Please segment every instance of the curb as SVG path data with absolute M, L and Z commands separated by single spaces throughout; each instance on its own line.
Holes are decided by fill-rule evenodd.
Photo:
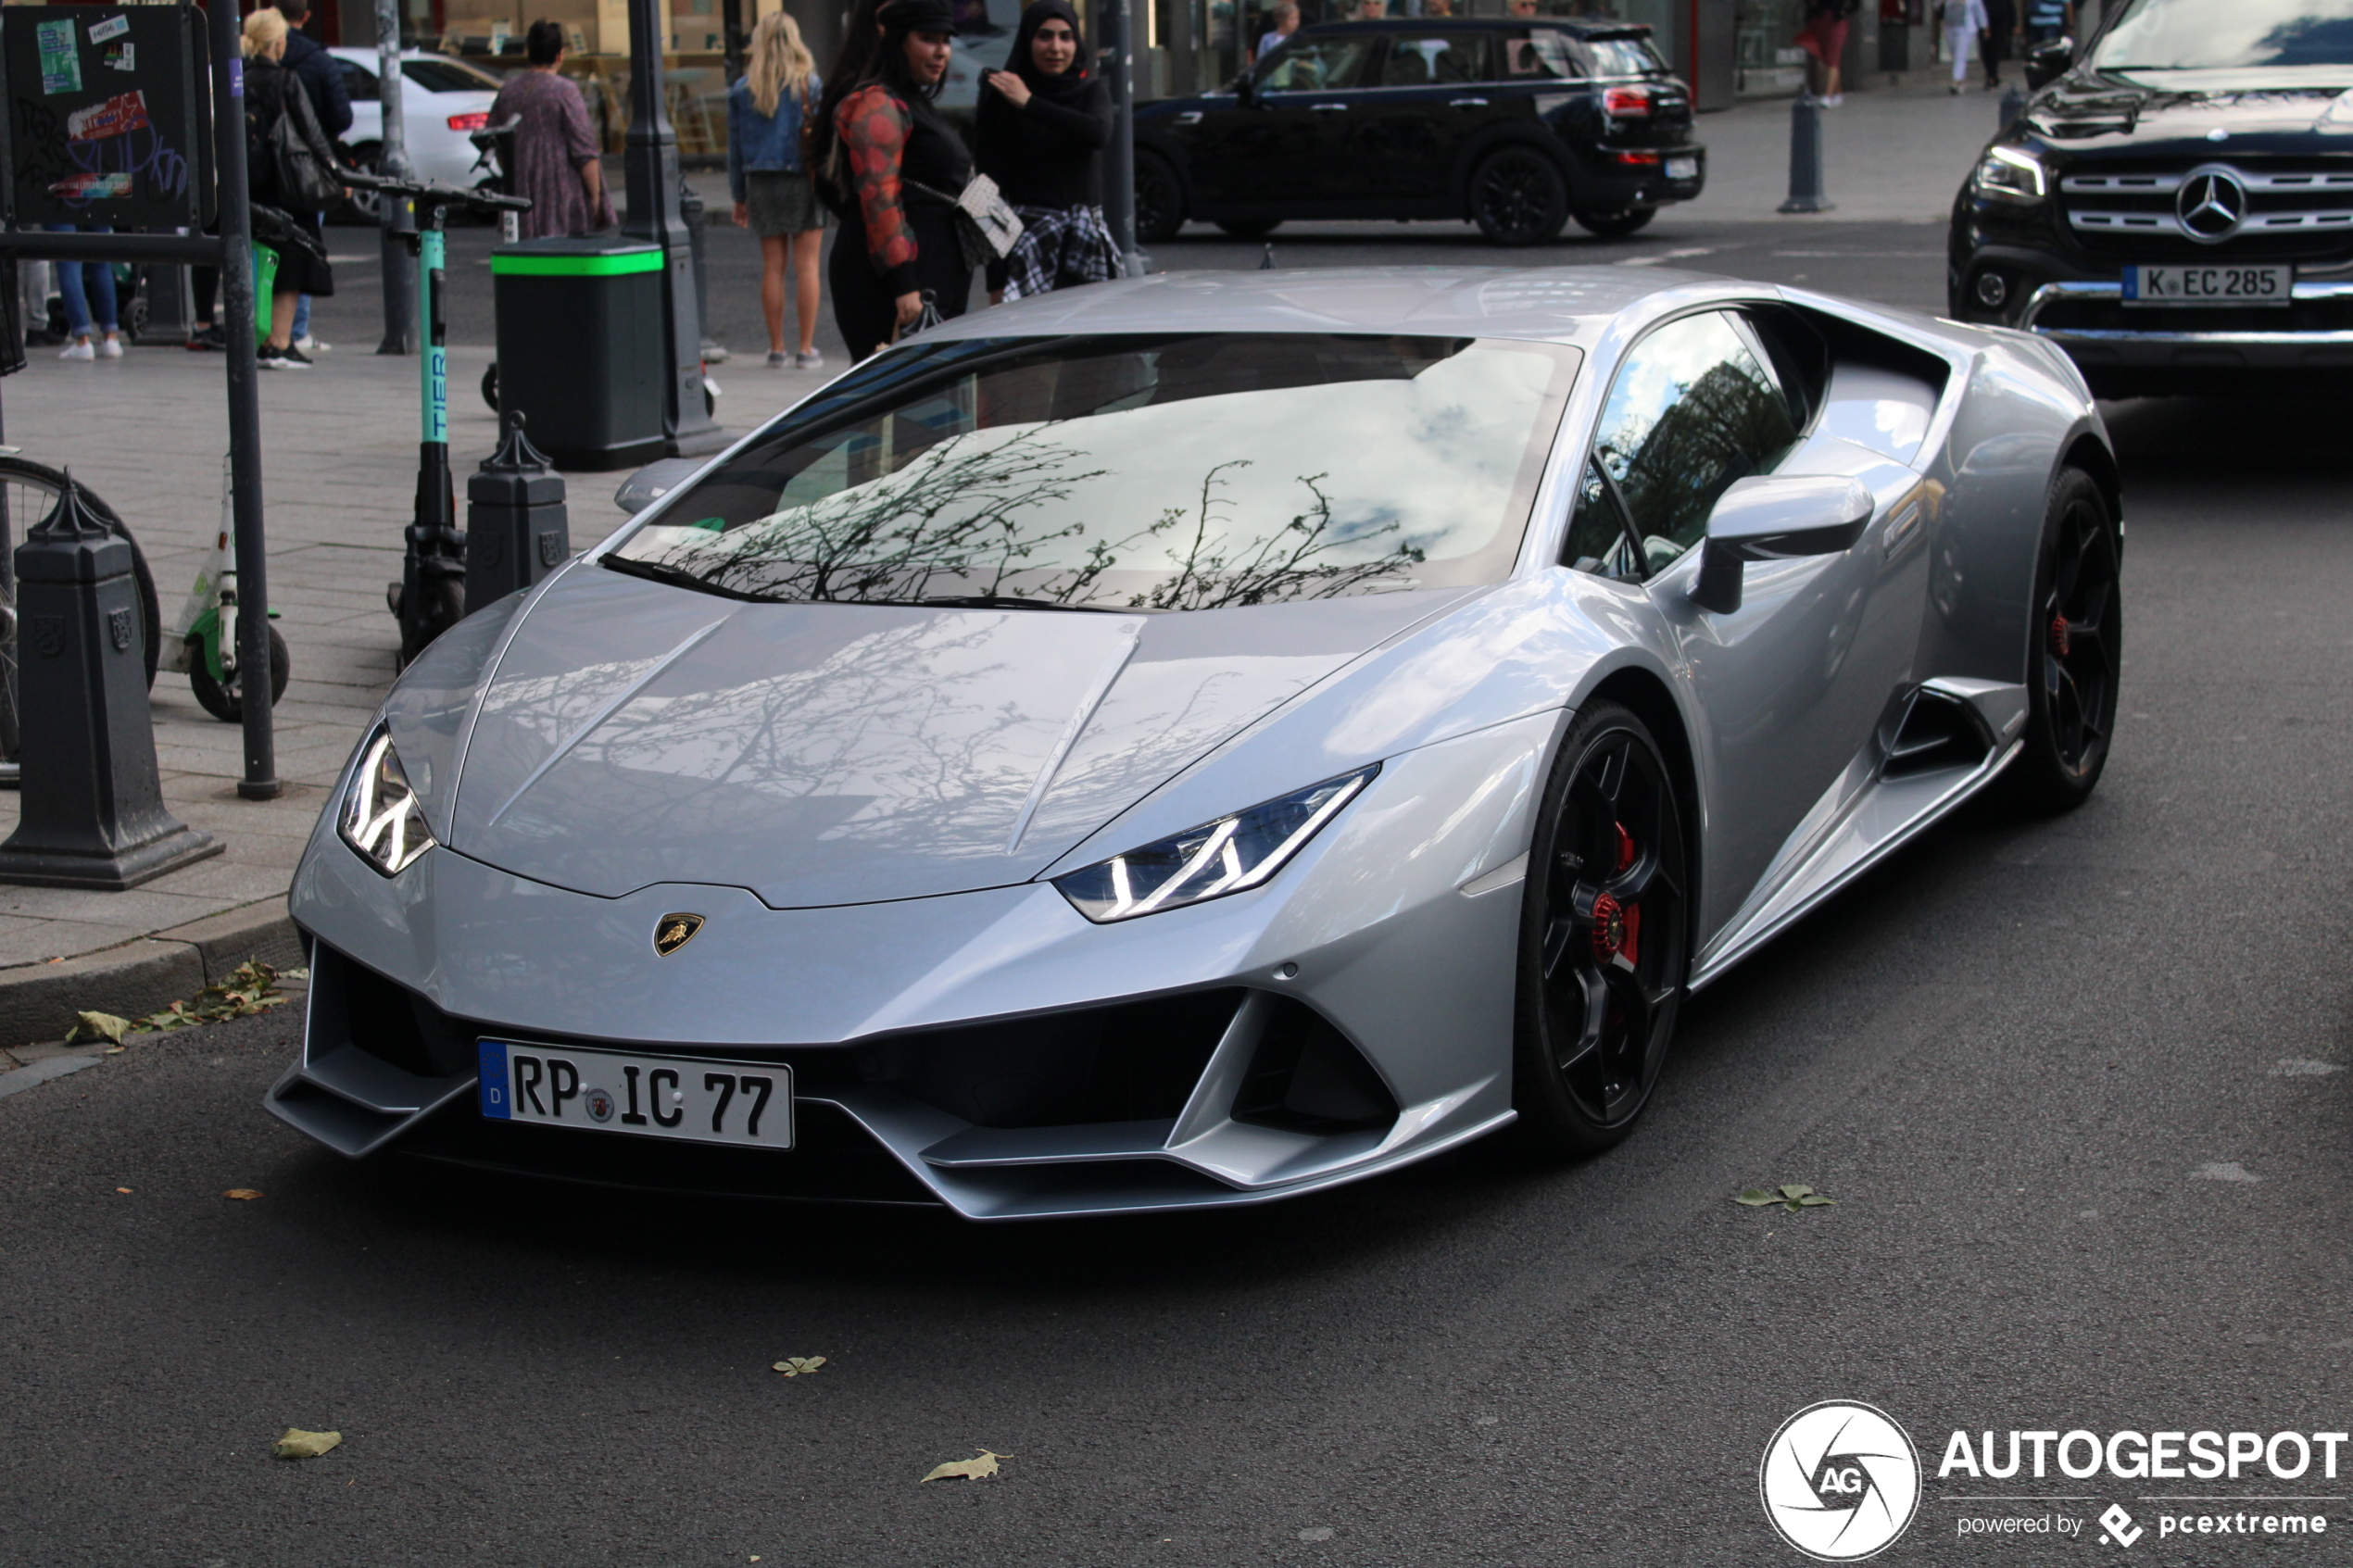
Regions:
M 109 948 L 57 962 L 0 971 L 0 1047 L 61 1040 L 85 1010 L 133 1018 L 194 997 L 204 985 L 224 980 L 238 965 L 255 958 L 280 969 L 297 967 L 305 960 L 300 938 L 281 900 L 271 900 L 223 912 Z

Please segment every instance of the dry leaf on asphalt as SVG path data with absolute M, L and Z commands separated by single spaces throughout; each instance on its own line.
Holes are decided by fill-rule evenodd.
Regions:
M 925 1482 L 946 1478 L 963 1478 L 973 1480 L 994 1476 L 999 1473 L 998 1460 L 1014 1457 L 981 1449 L 976 1450 L 978 1458 L 944 1463 L 936 1467 L 922 1479 Z
M 315 1432 L 290 1427 L 272 1446 L 272 1453 L 280 1459 L 302 1459 L 321 1456 L 340 1444 L 342 1438 L 339 1431 Z
M 261 1198 L 264 1195 L 260 1190 L 247 1188 L 233 1188 L 225 1191 L 222 1195 L 225 1198 L 248 1201 Z
M 807 1357 L 788 1357 L 773 1364 L 773 1370 L 788 1377 L 815 1373 L 826 1363 L 828 1358 L 822 1356 Z
M 1810 1185 L 1800 1184 L 1784 1184 L 1774 1189 L 1748 1188 L 1736 1195 L 1732 1200 L 1742 1205 L 1755 1208 L 1778 1206 L 1793 1212 L 1805 1208 L 1834 1205 L 1836 1201 L 1818 1194 Z
M 133 1026 L 130 1020 L 101 1011 L 80 1011 L 77 1016 L 77 1022 L 67 1035 L 65 1044 L 92 1043 L 101 1040 L 118 1047 Z

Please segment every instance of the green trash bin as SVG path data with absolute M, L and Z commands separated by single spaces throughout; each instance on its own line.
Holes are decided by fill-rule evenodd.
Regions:
M 654 244 L 609 236 L 549 236 L 498 248 L 492 253 L 500 410 L 524 413 L 526 437 L 560 469 L 592 471 L 633 468 L 665 455 L 663 415 L 667 369 L 663 345 L 662 251 Z

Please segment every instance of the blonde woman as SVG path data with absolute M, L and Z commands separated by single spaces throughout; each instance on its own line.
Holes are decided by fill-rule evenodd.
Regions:
M 266 6 L 245 18 L 240 43 L 245 59 L 244 100 L 248 139 L 247 162 L 254 239 L 278 254 L 269 331 L 256 358 L 262 370 L 302 370 L 312 361 L 292 343 L 292 328 L 299 295 L 327 297 L 334 293 L 318 214 L 281 187 L 279 169 L 270 137 L 281 119 L 291 116 L 296 133 L 325 169 L 336 168 L 336 161 L 301 82 L 282 64 L 289 31 L 283 15 Z
M 818 369 L 824 362 L 812 341 L 820 305 L 819 260 L 824 229 L 833 220 L 818 200 L 802 156 L 803 124 L 823 88 L 795 20 L 780 9 L 762 16 L 750 34 L 747 73 L 731 87 L 728 101 L 728 174 L 735 222 L 758 235 L 762 250 L 761 304 L 771 343 L 768 368 Z M 783 320 L 788 261 L 795 282 L 798 350 L 788 362 L 784 347 Z

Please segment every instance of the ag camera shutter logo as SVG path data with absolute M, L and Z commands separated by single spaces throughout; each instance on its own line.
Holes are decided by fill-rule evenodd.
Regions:
M 1760 1496 L 1768 1520 L 1785 1541 L 1804 1555 L 1820 1562 L 1845 1562 L 1870 1558 L 1897 1539 L 1913 1520 L 1920 1497 L 1920 1466 L 1916 1449 L 1903 1428 L 1877 1408 L 1855 1401 L 1829 1400 L 1806 1408 L 1785 1421 L 1768 1445 L 1759 1471 Z

